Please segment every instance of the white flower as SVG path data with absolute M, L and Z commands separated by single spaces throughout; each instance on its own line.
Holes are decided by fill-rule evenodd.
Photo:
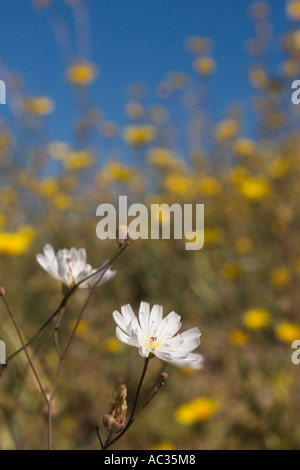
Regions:
M 44 248 L 44 254 L 37 254 L 36 259 L 43 269 L 52 277 L 67 286 L 71 287 L 97 271 L 97 269 L 92 269 L 91 265 L 86 263 L 86 253 L 85 249 L 81 248 L 78 250 L 74 248 L 59 250 L 56 255 L 53 248 L 50 244 L 46 244 Z M 103 271 L 100 271 L 96 274 L 80 284 L 79 287 L 84 288 L 88 288 L 93 287 L 97 280 L 102 275 Z M 115 275 L 116 271 L 108 269 L 97 284 L 97 285 L 101 285 L 111 279 Z M 101 267 L 104 267 L 107 262 L 104 262 Z
M 126 344 L 137 347 L 141 356 L 146 357 L 152 354 L 165 361 L 167 361 L 181 367 L 188 367 L 194 369 L 199 369 L 202 367 L 203 357 L 199 354 L 190 353 L 200 344 L 200 338 L 201 334 L 199 328 L 192 328 L 180 334 L 176 334 L 181 326 L 180 316 L 174 312 L 170 313 L 163 319 L 163 307 L 155 304 L 151 311 L 149 304 L 145 302 L 141 302 L 138 320 L 129 304 L 121 307 L 122 315 L 117 311 L 113 311 L 113 318 L 117 324 L 116 335 L 120 341 Z

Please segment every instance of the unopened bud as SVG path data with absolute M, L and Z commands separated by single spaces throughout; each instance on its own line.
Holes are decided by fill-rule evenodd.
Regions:
M 166 372 L 162 372 L 160 375 L 162 382 L 163 382 L 167 379 L 168 375 Z
M 126 424 L 126 420 L 125 416 L 120 416 L 116 418 L 113 415 L 113 413 L 109 413 L 103 416 L 103 423 L 106 429 L 113 433 L 119 433 L 124 429 Z
M 127 393 L 127 389 L 126 385 L 120 385 L 119 392 L 115 396 L 111 409 L 110 413 L 105 414 L 103 418 L 103 424 L 109 431 L 113 433 L 117 433 L 121 432 L 124 428 L 126 424 L 126 420 L 127 404 L 126 399 Z
M 5 290 L 3 286 L 0 286 L 0 296 L 2 296 L 2 298 L 5 294 Z

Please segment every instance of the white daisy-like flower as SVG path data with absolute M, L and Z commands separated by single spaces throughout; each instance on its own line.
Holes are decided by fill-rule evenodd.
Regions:
M 101 279 L 102 270 L 94 269 L 90 265 L 86 263 L 86 253 L 85 249 L 81 248 L 78 250 L 73 247 L 70 249 L 62 249 L 58 251 L 56 255 L 53 248 L 50 244 L 46 244 L 44 248 L 44 254 L 37 254 L 36 259 L 43 269 L 52 277 L 68 287 L 72 287 L 73 286 L 85 278 L 96 272 L 95 276 L 90 277 L 79 285 L 80 288 L 92 288 L 97 281 L 97 278 L 101 278 L 97 285 L 102 285 L 113 277 L 116 272 L 108 269 Z M 106 261 L 100 266 L 104 268 L 107 261 Z
M 196 327 L 176 335 L 181 326 L 181 317 L 173 311 L 163 318 L 163 307 L 159 305 L 154 305 L 150 313 L 150 305 L 145 302 L 141 302 L 139 313 L 139 319 L 135 316 L 132 307 L 128 304 L 121 308 L 122 315 L 117 311 L 113 311 L 113 317 L 117 325 L 116 330 L 116 335 L 120 341 L 126 344 L 137 347 L 141 356 L 146 357 L 152 354 L 165 361 L 170 362 L 177 366 L 198 369 L 202 368 L 203 357 L 199 354 L 191 353 L 200 343 L 200 330 Z

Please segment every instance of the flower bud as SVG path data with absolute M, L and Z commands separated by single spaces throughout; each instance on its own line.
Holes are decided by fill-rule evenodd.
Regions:
M 118 392 L 115 396 L 111 409 L 110 413 L 105 414 L 103 418 L 103 423 L 107 430 L 113 433 L 119 433 L 125 428 L 126 422 L 127 403 L 126 400 L 127 393 L 127 389 L 126 385 L 121 385 Z

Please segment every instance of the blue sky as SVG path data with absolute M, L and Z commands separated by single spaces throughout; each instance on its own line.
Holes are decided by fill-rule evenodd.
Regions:
M 252 91 L 247 81 L 247 68 L 249 60 L 244 51 L 245 41 L 253 36 L 253 25 L 247 14 L 251 1 L 247 0 L 82 0 L 89 6 L 91 42 L 87 34 L 79 43 L 80 47 L 76 49 L 74 21 L 69 8 L 64 0 L 53 0 L 55 14 L 48 14 L 33 7 L 33 0 L 0 0 L 0 56 L 9 70 L 21 74 L 28 94 L 49 96 L 56 102 L 55 111 L 49 120 L 51 138 L 57 140 L 71 140 L 75 108 L 72 99 L 72 93 L 65 80 L 64 73 L 67 62 L 79 53 L 97 64 L 100 70 L 99 77 L 90 90 L 92 101 L 104 111 L 106 118 L 124 124 L 125 89 L 128 84 L 138 82 L 147 82 L 149 91 L 148 102 L 154 104 L 154 91 L 157 84 L 161 82 L 168 73 L 179 70 L 193 76 L 191 56 L 186 49 L 186 39 L 191 36 L 203 36 L 213 38 L 215 46 L 213 52 L 219 68 L 211 83 L 211 101 L 216 118 L 221 120 L 227 107 L 235 100 L 249 102 Z M 49 20 L 56 17 L 64 19 L 70 31 L 71 39 L 70 56 L 63 58 L 58 49 Z M 276 39 L 289 28 L 285 13 L 285 1 L 272 1 L 272 22 Z M 278 63 L 279 52 L 274 45 L 273 55 L 269 59 L 272 67 Z M 5 113 L 2 106 L 0 112 Z

